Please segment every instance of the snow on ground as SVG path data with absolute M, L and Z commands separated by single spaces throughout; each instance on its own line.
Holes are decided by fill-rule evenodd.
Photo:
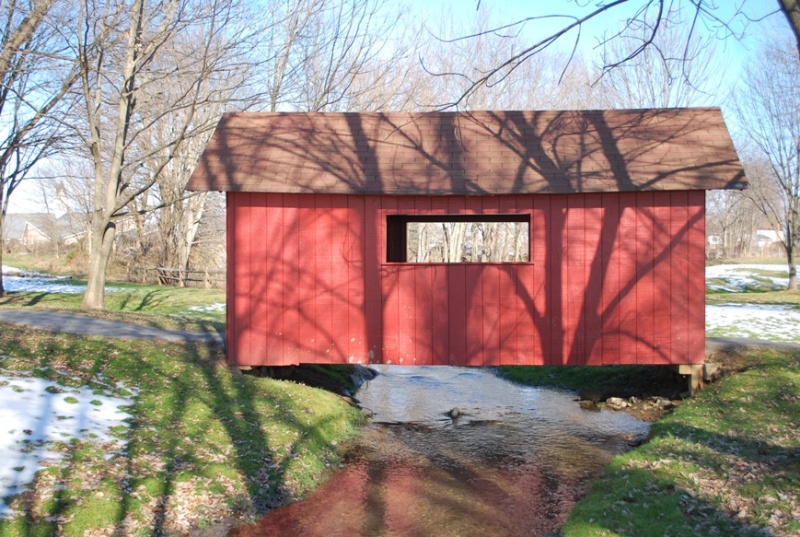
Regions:
M 729 304 L 706 305 L 706 332 L 708 336 L 729 337 L 746 337 L 786 342 L 800 342 L 800 310 L 791 306 L 758 304 L 729 303 Z M 707 267 L 705 271 L 708 291 L 741 292 L 754 289 L 767 290 L 776 290 L 785 289 L 788 284 L 788 268 L 784 265 L 740 264 L 742 265 L 720 265 Z
M 189 311 L 205 313 L 211 313 L 224 312 L 226 308 L 226 303 L 213 303 L 213 304 L 198 306 L 194 306 L 188 307 Z
M 2 266 L 4 288 L 6 291 L 13 292 L 59 293 L 68 294 L 79 294 L 85 292 L 87 285 L 68 283 L 64 281 L 66 278 L 57 278 L 42 274 L 26 272 L 14 267 L 5 266 Z M 106 292 L 119 292 L 124 290 L 121 288 L 106 286 Z M 27 276 L 17 276 L 23 273 Z
M 705 267 L 705 275 L 708 291 L 742 292 L 747 289 L 766 285 L 776 290 L 787 288 L 788 282 L 788 269 L 786 265 L 766 264 L 729 264 Z M 780 276 L 763 275 L 756 272 L 763 272 L 780 274 Z M 723 283 L 708 280 L 722 280 Z
M 775 305 L 743 304 L 732 304 L 706 305 L 706 332 L 708 336 L 753 338 L 785 342 L 800 342 L 800 310 L 785 306 Z
M 46 463 L 58 463 L 63 457 L 63 451 L 57 449 L 57 443 L 67 443 L 72 439 L 87 440 L 107 444 L 110 451 L 124 449 L 123 442 L 111 435 L 111 427 L 128 425 L 123 420 L 130 417 L 122 407 L 134 404 L 132 400 L 95 394 L 88 387 L 74 388 L 64 386 L 42 378 L 13 376 L 0 369 L 0 462 L 0 518 L 11 515 L 11 510 L 2 498 L 21 492 L 27 484 L 32 482 L 37 471 L 43 468 Z

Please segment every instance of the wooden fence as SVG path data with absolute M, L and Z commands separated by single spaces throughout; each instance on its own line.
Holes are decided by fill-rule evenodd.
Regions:
M 226 280 L 226 273 L 222 271 L 196 270 L 188 270 L 172 268 L 158 267 L 149 267 L 129 266 L 127 270 L 127 281 L 143 283 L 152 283 L 162 285 L 173 285 L 181 287 L 189 286 L 210 288 L 213 287 L 224 287 Z

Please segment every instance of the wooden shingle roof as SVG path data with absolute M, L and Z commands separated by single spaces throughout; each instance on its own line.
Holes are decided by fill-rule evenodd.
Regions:
M 213 134 L 186 188 L 193 190 L 247 191 L 252 192 L 428 195 L 490 195 L 524 193 L 559 193 L 658 190 L 745 189 L 746 179 L 719 108 L 664 109 L 584 111 L 498 111 L 415 113 L 237 113 L 224 115 Z

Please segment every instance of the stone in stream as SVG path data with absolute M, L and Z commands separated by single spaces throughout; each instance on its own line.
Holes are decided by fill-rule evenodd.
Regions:
M 609 397 L 605 402 L 607 407 L 613 410 L 621 410 L 628 407 L 628 402 L 621 398 L 617 397 Z

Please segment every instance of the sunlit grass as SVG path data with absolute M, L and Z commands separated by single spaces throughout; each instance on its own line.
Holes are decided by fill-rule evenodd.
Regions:
M 616 458 L 593 487 L 591 492 L 577 504 L 562 532 L 563 537 L 627 535 L 662 537 L 709 535 L 764 535 L 765 528 L 782 535 L 796 534 L 800 527 L 797 522 L 800 511 L 800 435 L 800 357 L 796 354 L 762 350 L 748 352 L 735 358 L 746 370 L 728 377 L 704 390 L 653 426 L 650 441 L 636 450 Z
M 218 289 L 184 288 L 126 283 L 114 283 L 115 291 L 106 293 L 104 312 L 81 312 L 81 294 L 32 292 L 9 293 L 0 299 L 0 307 L 76 312 L 102 318 L 170 329 L 225 331 L 225 310 L 207 311 L 192 309 L 225 302 L 225 291 Z
M 63 464 L 40 472 L 31 492 L 8 499 L 11 506 L 21 513 L 17 518 L 0 522 L 0 535 L 81 535 L 92 529 L 116 531 L 123 527 L 140 528 L 147 534 L 175 534 L 186 531 L 189 524 L 211 526 L 223 518 L 248 519 L 265 510 L 308 493 L 339 462 L 338 446 L 355 434 L 364 417 L 334 394 L 291 382 L 245 376 L 229 371 L 220 350 L 209 346 L 142 341 L 109 340 L 51 333 L 3 323 L 0 332 L 0 368 L 48 378 L 70 385 L 87 385 L 98 391 L 130 397 L 130 391 L 120 385 L 138 388 L 129 429 L 115 431 L 128 441 L 127 452 L 110 456 L 102 446 L 76 441 L 63 447 L 68 452 Z

